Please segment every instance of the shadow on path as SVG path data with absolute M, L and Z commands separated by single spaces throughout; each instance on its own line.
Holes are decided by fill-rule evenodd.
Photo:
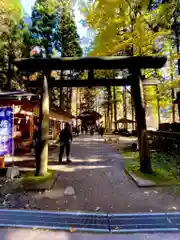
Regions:
M 96 135 L 94 136 L 81 136 L 74 141 L 72 145 L 72 152 L 71 159 L 73 163 L 70 165 L 57 165 L 59 149 L 52 151 L 49 160 L 49 168 L 54 169 L 58 172 L 58 178 L 52 190 L 38 193 L 32 192 L 22 194 L 22 192 L 11 196 L 9 207 L 16 208 L 22 208 L 43 209 L 65 211 L 78 211 L 101 212 L 126 213 L 153 212 L 180 211 L 180 202 L 178 197 L 168 194 L 165 188 L 138 188 L 129 178 L 124 172 L 123 167 L 123 160 L 119 153 L 109 144 L 105 144 L 102 138 Z M 63 193 L 67 186 L 71 186 L 75 192 L 72 196 L 67 196 Z

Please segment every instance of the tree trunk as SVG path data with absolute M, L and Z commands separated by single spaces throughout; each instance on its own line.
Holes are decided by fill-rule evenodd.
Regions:
M 177 14 L 177 10 L 175 10 L 174 13 L 174 22 L 175 34 L 175 38 L 176 46 L 177 54 L 179 54 L 179 38 L 178 25 L 177 18 L 178 18 Z M 178 75 L 180 75 L 180 59 L 178 59 Z
M 109 132 L 110 126 L 110 114 L 109 105 L 107 106 L 106 119 L 106 126 L 107 132 Z
M 132 91 L 131 93 L 131 106 L 132 120 L 132 130 L 135 130 L 134 124 L 135 126 L 134 121 L 134 105 L 132 95 Z
M 112 100 L 112 93 L 111 95 L 111 118 L 110 123 L 111 121 L 111 125 L 110 129 L 114 128 L 113 127 L 112 122 L 113 124 L 113 105 L 114 107 Z
M 60 87 L 60 108 L 63 109 L 63 100 L 64 102 L 63 95 L 63 87 Z M 61 70 L 61 75 L 60 80 L 63 81 L 63 70 Z
M 172 86 L 171 90 L 171 94 L 172 104 L 172 121 L 174 124 L 175 120 L 175 104 L 173 103 L 175 99 L 175 90 Z M 172 83 L 174 79 L 173 72 L 173 64 L 172 60 L 170 60 L 171 74 L 171 79 Z M 179 71 L 179 65 L 178 67 L 178 73 Z
M 127 119 L 127 100 L 126 91 L 126 87 L 123 87 L 123 118 Z M 125 129 L 127 129 L 127 123 L 124 124 Z
M 63 109 L 63 87 L 60 87 L 60 108 Z
M 68 109 L 71 113 L 71 109 L 72 105 L 71 107 L 72 103 L 72 87 L 70 87 L 66 90 L 68 91 L 67 100 L 68 105 Z
M 141 84 L 142 88 L 143 92 L 142 90 L 143 96 L 142 95 L 143 101 L 145 112 L 147 111 L 147 104 L 146 91 L 146 87 Z
M 172 122 L 175 123 L 175 104 L 173 103 L 175 96 L 175 92 L 173 87 L 171 90 L 172 104 Z
M 77 119 L 79 106 L 79 91 L 77 87 L 76 90 L 76 122 L 77 124 Z
M 50 79 L 51 73 L 51 71 L 48 71 L 44 73 L 47 79 L 48 84 L 49 83 L 48 87 L 49 99 L 49 107 L 51 110 L 52 104 L 52 96 L 53 86 L 52 88 Z
M 80 88 L 79 93 L 79 116 L 82 112 L 82 92 Z
M 114 85 L 113 90 L 114 104 L 114 118 L 115 126 L 115 130 L 117 130 L 117 121 L 116 123 L 117 119 L 117 104 L 116 93 L 116 89 Z
M 42 79 L 41 92 L 40 114 L 40 150 L 39 154 L 38 159 L 36 159 L 37 164 L 36 167 L 36 175 L 39 176 L 43 176 L 47 174 L 48 160 L 48 144 L 49 126 L 49 98 L 48 85 L 47 76 L 44 75 L 44 78 Z
M 160 124 L 161 123 L 160 114 L 160 105 L 159 92 L 158 87 L 156 84 L 156 89 L 157 99 L 157 103 L 158 117 L 158 129 Z
M 152 173 L 152 169 L 151 164 L 150 154 L 148 146 L 147 133 L 145 115 L 145 111 L 142 104 L 141 90 L 140 83 L 140 79 L 136 72 L 136 75 L 132 75 L 132 94 L 134 102 L 136 115 L 137 130 L 139 146 L 140 164 L 140 171 L 144 173 Z
M 173 86 L 171 89 L 172 108 L 172 121 L 174 124 L 175 120 L 175 106 L 173 102 L 174 102 L 175 98 L 175 90 Z M 170 47 L 170 52 L 169 50 L 170 56 L 170 73 L 172 84 L 174 80 L 174 75 L 173 71 L 174 67 L 174 62 L 171 58 L 173 53 L 172 52 L 172 47 Z M 178 31 L 175 31 L 176 44 L 177 50 L 177 54 L 179 54 L 179 46 Z M 180 76 L 180 63 L 178 58 L 178 73 Z M 175 16 L 174 19 L 176 19 Z M 175 20 L 174 20 L 175 22 L 177 21 Z
M 108 132 L 112 127 L 111 117 L 112 115 L 112 102 L 111 87 L 109 86 L 107 87 L 108 99 L 107 113 L 108 127 Z
M 108 122 L 107 109 L 105 109 L 105 126 L 106 132 L 108 129 Z

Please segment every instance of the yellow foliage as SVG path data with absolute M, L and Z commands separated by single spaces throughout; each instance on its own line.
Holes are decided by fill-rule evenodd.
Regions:
M 85 14 L 86 21 L 90 28 L 96 30 L 97 34 L 95 38 L 93 49 L 88 55 L 112 55 L 116 54 L 121 51 L 126 51 L 127 48 L 131 48 L 133 45 L 134 55 L 152 55 L 155 41 L 161 41 L 163 37 L 169 34 L 169 31 L 165 30 L 155 33 L 152 31 L 151 27 L 153 28 L 156 24 L 168 21 L 168 17 L 173 9 L 173 4 L 166 4 L 160 5 L 157 9 L 150 11 L 147 9 L 149 2 L 148 0 L 136 0 L 132 1 L 126 0 L 96 0 L 95 2 L 88 5 L 83 11 Z M 167 14 L 167 8 L 170 13 Z M 137 6 L 139 8 L 137 11 Z
M 8 33 L 9 31 L 10 23 L 13 22 L 14 24 L 18 24 L 20 19 L 22 16 L 22 9 L 19 0 L 0 0 L 0 36 L 4 33 Z
M 83 10 L 84 15 L 90 29 L 95 30 L 96 34 L 92 49 L 89 53 L 90 56 L 109 56 L 118 54 L 121 52 L 126 53 L 128 49 L 133 49 L 132 53 L 134 56 L 141 55 L 155 55 L 157 56 L 162 55 L 167 38 L 170 33 L 168 29 L 164 28 L 159 31 L 154 31 L 154 29 L 157 25 L 170 26 L 172 13 L 174 10 L 174 1 L 165 4 L 159 5 L 159 7 L 153 10 L 148 10 L 149 0 L 95 0 L 94 3 L 89 3 Z M 171 103 L 170 89 L 176 86 L 180 86 L 180 79 L 177 79 L 172 82 L 167 83 L 163 83 L 158 86 L 159 91 L 160 103 L 161 106 L 166 106 Z M 157 108 L 157 94 L 155 86 L 149 86 L 146 88 L 147 94 L 147 101 Z M 162 50 L 157 53 L 154 50 L 157 44 L 161 44 L 163 46 Z M 171 61 L 180 57 L 180 56 L 173 54 L 171 56 Z M 105 74 L 102 72 L 98 72 L 101 75 Z M 148 72 L 146 77 L 151 76 Z

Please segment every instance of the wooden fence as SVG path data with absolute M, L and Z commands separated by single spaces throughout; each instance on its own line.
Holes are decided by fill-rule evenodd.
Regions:
M 180 151 L 180 133 L 175 132 L 161 131 L 148 131 L 148 133 L 149 147 L 153 149 L 159 150 L 165 152 L 169 151 L 174 150 Z

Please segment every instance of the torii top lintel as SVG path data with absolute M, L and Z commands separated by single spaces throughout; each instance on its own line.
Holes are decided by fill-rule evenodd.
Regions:
M 156 69 L 163 67 L 167 60 L 167 58 L 165 57 L 140 56 L 128 57 L 124 57 L 115 56 L 111 57 L 83 57 L 75 58 L 77 57 L 70 58 L 72 57 L 64 58 L 32 58 L 15 60 L 14 63 L 19 69 L 19 70 L 40 71 L 54 70 L 58 70 L 85 69 L 83 70 L 92 69 L 149 69 L 147 68 Z

